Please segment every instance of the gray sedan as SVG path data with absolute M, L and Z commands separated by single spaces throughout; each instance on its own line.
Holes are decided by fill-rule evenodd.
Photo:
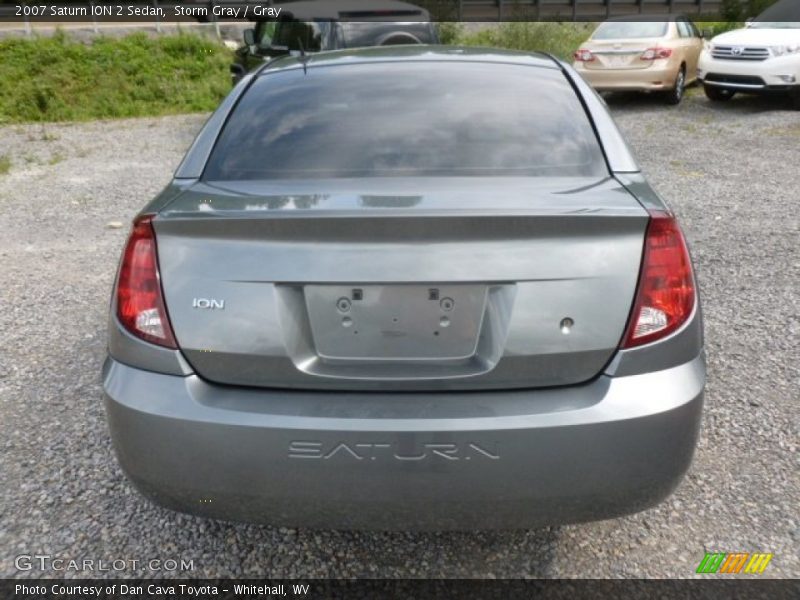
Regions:
M 103 373 L 108 419 L 119 462 L 139 491 L 167 507 L 217 518 L 325 528 L 426 529 L 520 528 L 613 517 L 644 509 L 664 499 L 678 485 L 693 456 L 701 415 L 705 374 L 700 306 L 689 254 L 676 218 L 646 182 L 602 102 L 571 67 L 547 55 L 449 47 L 417 46 L 344 51 L 278 59 L 244 77 L 207 122 L 169 184 L 135 219 L 113 290 L 109 329 L 109 354 Z

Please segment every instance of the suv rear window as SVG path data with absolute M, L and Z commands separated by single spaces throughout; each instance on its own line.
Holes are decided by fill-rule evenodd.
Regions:
M 276 46 L 285 46 L 292 50 L 303 50 L 309 52 L 321 51 L 323 37 L 327 24 L 313 22 L 291 21 L 279 21 L 276 26 L 271 43 Z
M 431 44 L 437 43 L 434 26 L 428 22 L 412 23 L 391 23 L 349 22 L 340 24 L 345 47 L 352 48 L 387 44 L 410 43 Z
M 424 62 L 308 67 L 268 73 L 257 78 L 230 116 L 206 165 L 205 180 L 231 180 L 409 176 L 600 176 L 608 174 L 603 155 L 585 111 L 564 75 L 557 69 L 490 63 Z

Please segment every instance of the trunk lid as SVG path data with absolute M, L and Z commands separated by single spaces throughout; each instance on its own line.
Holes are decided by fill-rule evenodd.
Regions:
M 576 384 L 599 374 L 619 346 L 634 297 L 648 215 L 636 200 L 614 179 L 470 178 L 465 179 L 425 178 L 293 182 L 196 184 L 167 206 L 153 222 L 158 242 L 160 270 L 167 308 L 180 349 L 201 376 L 218 383 L 291 388 L 370 390 L 440 390 L 510 388 Z
M 657 46 L 657 40 L 645 39 L 632 39 L 634 40 L 616 41 L 612 40 L 602 41 L 591 41 L 583 46 L 591 51 L 595 57 L 594 61 L 584 63 L 585 68 L 589 70 L 606 70 L 610 69 L 625 70 L 645 69 L 652 65 L 652 61 L 641 60 L 642 54 L 649 48 Z

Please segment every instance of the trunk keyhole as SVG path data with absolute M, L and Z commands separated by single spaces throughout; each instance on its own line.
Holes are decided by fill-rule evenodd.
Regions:
M 566 317 L 560 321 L 560 329 L 563 335 L 569 335 L 574 324 L 574 320 L 568 317 Z

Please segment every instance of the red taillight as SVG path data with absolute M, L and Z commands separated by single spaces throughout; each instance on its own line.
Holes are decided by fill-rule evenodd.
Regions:
M 595 60 L 595 58 L 591 51 L 587 49 L 578 49 L 574 54 L 574 60 L 581 62 L 591 62 Z
M 664 211 L 650 211 L 651 217 L 647 230 L 640 276 L 634 308 L 623 343 L 623 348 L 639 346 L 667 336 L 687 321 L 694 308 L 696 295 L 694 279 L 688 250 L 682 233 L 673 215 Z
M 152 215 L 143 215 L 135 220 L 124 252 L 117 283 L 117 316 L 124 327 L 132 334 L 147 341 L 170 348 L 177 348 L 164 303 L 159 276 L 155 235 L 152 226 Z
M 649 48 L 643 52 L 643 53 L 640 57 L 641 60 L 649 60 L 664 59 L 669 58 L 672 54 L 672 49 L 659 47 L 655 47 L 653 48 Z

